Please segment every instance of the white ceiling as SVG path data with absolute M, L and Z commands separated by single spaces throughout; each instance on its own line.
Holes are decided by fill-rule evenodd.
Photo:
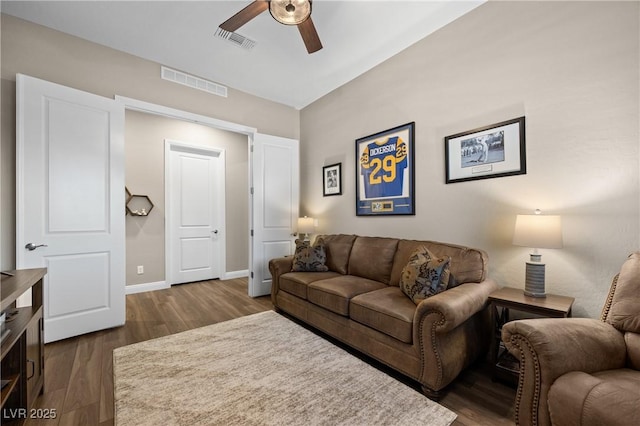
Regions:
M 312 18 L 324 48 L 311 55 L 307 53 L 297 28 L 279 24 L 265 11 L 236 32 L 257 42 L 254 48 L 246 50 L 214 36 L 217 26 L 247 5 L 252 0 L 220 1 L 2 1 L 0 7 L 2 12 L 138 56 L 215 82 L 248 93 L 300 109 L 356 77 L 478 6 L 486 0 L 431 0 L 396 1 L 354 0 L 346 1 L 314 0 Z

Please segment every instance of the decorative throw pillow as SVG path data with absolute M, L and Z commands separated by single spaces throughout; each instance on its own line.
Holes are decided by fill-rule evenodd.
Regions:
M 400 289 L 417 305 L 423 300 L 447 289 L 450 283 L 456 280 L 453 280 L 449 269 L 451 258 L 447 256 L 439 258 L 434 255 L 424 246 L 420 246 L 414 251 L 410 257 L 407 265 L 403 268 L 400 280 Z
M 326 260 L 326 253 L 323 239 L 317 238 L 313 246 L 311 246 L 309 241 L 295 240 L 296 246 L 292 267 L 292 272 L 324 272 L 329 270 L 325 264 Z

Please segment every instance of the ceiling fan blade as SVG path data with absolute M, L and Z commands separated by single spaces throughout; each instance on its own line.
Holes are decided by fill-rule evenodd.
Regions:
M 309 54 L 313 53 L 319 50 L 323 47 L 318 35 L 316 29 L 310 16 L 309 18 L 297 25 L 305 45 Z
M 219 27 L 227 31 L 234 32 L 261 13 L 268 9 L 269 5 L 269 1 L 256 0 L 244 8 L 220 25 Z

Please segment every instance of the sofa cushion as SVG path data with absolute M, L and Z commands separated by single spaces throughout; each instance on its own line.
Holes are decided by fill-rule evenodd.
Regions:
M 627 354 L 628 366 L 637 370 L 640 370 L 640 334 L 636 333 L 626 332 L 624 336 L 627 349 Z
M 292 266 L 292 272 L 325 272 L 330 269 L 325 264 L 326 256 L 323 238 L 317 238 L 313 246 L 311 246 L 310 242 L 297 239 L 295 242 L 296 246 Z
M 462 283 L 473 282 L 478 283 L 486 279 L 487 259 L 487 255 L 484 251 L 456 245 L 429 241 L 399 240 L 398 247 L 395 254 L 391 276 L 390 285 L 398 286 L 403 268 L 408 262 L 409 258 L 418 246 L 425 245 L 435 256 L 448 256 L 451 258 L 450 267 L 450 271 L 457 283 Z
M 307 288 L 309 284 L 315 281 L 336 277 L 337 276 L 342 276 L 336 272 L 330 271 L 326 272 L 289 272 L 280 276 L 279 283 L 279 290 L 289 293 L 306 300 L 307 298 Z
M 406 343 L 412 343 L 413 319 L 416 309 L 416 305 L 409 300 L 398 287 L 387 287 L 381 289 L 358 295 L 351 300 L 349 312 L 350 318 L 362 324 L 370 327 Z
M 621 331 L 640 333 L 640 313 L 638 310 L 638 298 L 640 294 L 640 260 L 640 253 L 636 252 L 630 255 L 621 268 L 607 314 L 606 321 Z
M 324 242 L 327 259 L 326 260 L 326 264 L 329 268 L 329 270 L 337 272 L 341 274 L 346 274 L 350 255 L 352 249 L 353 243 L 356 239 L 356 235 L 351 235 L 337 234 L 335 235 L 328 235 L 318 236 L 316 240 L 321 237 L 324 241 Z
M 548 398 L 549 413 L 553 424 L 564 425 L 626 425 L 637 424 L 637 420 L 640 415 L 640 406 L 638 402 L 638 389 L 640 389 L 640 371 L 628 369 L 613 369 L 590 374 L 583 372 L 575 371 L 562 375 L 552 385 L 549 391 Z
M 349 261 L 349 266 L 348 270 L 350 275 L 354 275 L 374 280 L 381 282 L 385 284 L 389 284 L 394 257 L 398 243 L 398 239 L 373 237 L 357 237 L 353 244 Z
M 352 298 L 360 294 L 386 287 L 387 286 L 379 282 L 360 277 L 349 275 L 345 275 L 313 282 L 308 285 L 307 298 L 310 302 L 338 314 L 345 316 L 349 316 L 349 303 Z
M 449 256 L 437 257 L 424 246 L 419 246 L 410 257 L 409 261 L 403 270 L 400 282 L 400 289 L 417 305 L 423 300 L 447 289 L 451 275 L 449 269 L 450 260 Z

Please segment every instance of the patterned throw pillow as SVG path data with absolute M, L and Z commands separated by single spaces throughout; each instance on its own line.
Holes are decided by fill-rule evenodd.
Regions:
M 292 271 L 295 272 L 325 272 L 330 269 L 325 265 L 326 259 L 326 253 L 323 239 L 317 238 L 313 246 L 311 246 L 309 241 L 295 240 L 296 246 L 293 260 Z
M 446 290 L 449 285 L 450 281 L 454 281 L 451 276 L 449 267 L 451 258 L 447 256 L 438 258 L 434 255 L 424 246 L 420 246 L 414 251 L 410 257 L 407 265 L 403 268 L 400 280 L 400 289 L 417 305 L 423 300 L 429 297 Z

